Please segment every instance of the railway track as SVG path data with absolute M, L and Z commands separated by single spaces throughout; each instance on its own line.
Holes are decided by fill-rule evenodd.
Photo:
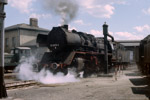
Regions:
M 9 90 L 13 89 L 22 88 L 33 86 L 38 85 L 38 83 L 34 81 L 30 80 L 31 81 L 22 81 L 9 83 L 6 83 L 6 89 Z

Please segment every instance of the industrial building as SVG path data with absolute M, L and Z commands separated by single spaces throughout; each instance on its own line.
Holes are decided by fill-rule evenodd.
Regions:
M 37 49 L 36 43 L 36 39 L 38 34 L 48 34 L 49 30 L 48 29 L 40 28 L 38 25 L 38 20 L 35 18 L 30 18 L 29 23 L 30 24 L 26 24 L 24 23 L 11 26 L 5 28 L 5 52 L 8 52 L 8 54 L 11 50 L 12 49 L 16 47 L 30 47 L 33 53 L 34 51 L 35 53 L 36 47 Z

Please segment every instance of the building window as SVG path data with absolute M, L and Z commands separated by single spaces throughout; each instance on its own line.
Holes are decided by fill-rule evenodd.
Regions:
M 9 43 L 9 39 L 7 38 L 5 38 L 5 45 L 7 48 L 9 44 L 7 43 Z
M 12 46 L 15 47 L 16 47 L 16 38 L 14 36 L 12 39 Z

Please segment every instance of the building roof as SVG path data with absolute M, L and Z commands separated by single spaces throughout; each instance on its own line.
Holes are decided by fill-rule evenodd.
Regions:
M 116 40 L 117 42 L 122 43 L 140 43 L 141 40 Z
M 139 43 L 119 43 L 121 44 L 128 47 L 131 46 L 129 47 L 134 46 L 132 47 L 138 46 L 141 44 Z
M 125 46 L 129 46 L 127 47 L 131 46 L 129 47 L 134 46 L 139 46 L 140 45 L 140 41 L 142 40 L 118 40 L 117 42 Z
M 150 40 L 150 35 L 149 35 L 147 36 L 142 40 Z
M 5 31 L 9 31 L 18 29 L 22 29 L 31 30 L 35 30 L 40 31 L 49 32 L 50 30 L 38 27 L 33 26 L 23 23 L 21 24 L 13 25 L 5 28 Z

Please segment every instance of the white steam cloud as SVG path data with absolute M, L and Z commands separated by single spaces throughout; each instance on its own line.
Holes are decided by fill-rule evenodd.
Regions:
M 47 10 L 51 11 L 60 16 L 61 16 L 61 23 L 62 25 L 67 24 L 73 19 L 76 17 L 78 9 L 78 5 L 76 1 L 77 0 L 44 0 L 43 2 L 42 0 L 44 8 Z
M 24 80 L 34 80 L 40 82 L 44 84 L 60 83 L 72 82 L 76 82 L 79 81 L 79 80 L 75 78 L 74 74 L 71 74 L 71 72 L 68 72 L 68 73 L 65 77 L 63 73 L 58 73 L 55 75 L 52 74 L 49 70 L 43 69 L 39 72 L 36 72 L 34 69 L 33 64 L 37 63 L 36 62 L 35 56 L 34 58 L 33 56 L 27 59 L 23 59 L 21 60 L 21 64 L 16 67 L 15 72 L 19 73 L 17 75 L 17 77 L 18 79 L 26 81 Z

